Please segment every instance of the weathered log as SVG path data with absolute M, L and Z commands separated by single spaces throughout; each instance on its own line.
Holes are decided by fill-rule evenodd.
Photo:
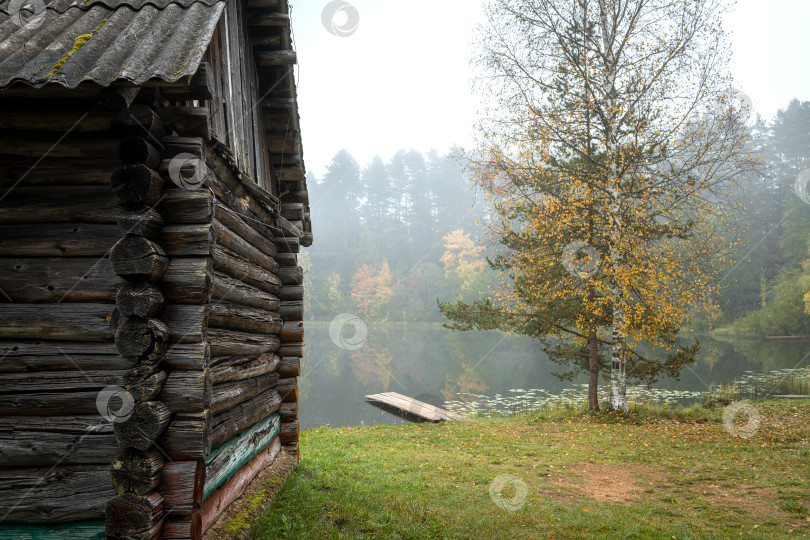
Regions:
M 20 303 L 39 302 L 113 302 L 116 292 L 123 282 L 113 271 L 109 258 L 10 258 L 0 259 L 0 286 L 4 294 L 0 293 L 0 303 L 12 301 Z
M 280 442 L 277 438 L 236 473 L 233 477 L 214 491 L 210 496 L 203 501 L 201 512 L 203 530 L 207 530 L 216 520 L 219 516 L 234 500 L 240 496 L 245 488 L 259 472 L 273 462 L 281 449 Z
M 298 420 L 298 402 L 285 402 L 280 405 L 279 412 L 282 422 L 289 422 L 293 421 Z
M 204 341 L 206 337 L 207 327 L 206 316 L 207 318 L 207 306 L 203 305 L 183 304 L 169 304 L 164 309 L 162 317 L 168 326 L 169 330 L 169 341 L 172 343 L 199 343 Z
M 23 187 L 18 186 L 6 193 L 0 203 L 0 224 L 18 224 L 65 222 L 102 223 L 116 223 L 118 211 L 118 202 L 112 195 L 108 187 L 100 186 L 71 186 Z
M 153 376 L 159 373 L 162 365 L 162 363 L 147 363 L 143 362 L 135 365 L 124 373 L 123 380 L 124 385 L 133 387 L 147 381 Z M 148 392 L 148 388 L 143 391 Z
M 296 342 L 303 341 L 304 330 L 303 329 L 303 321 L 285 321 L 281 330 L 280 335 L 281 341 L 285 343 L 290 342 Z
M 118 144 L 117 139 L 108 135 L 92 134 L 81 134 L 71 133 L 63 138 L 54 133 L 29 133 L 21 137 L 19 133 L 7 132 L 0 132 L 0 147 L 5 155 L 33 157 L 48 155 L 53 158 L 95 158 L 106 155 L 114 155 Z
M 290 253 L 298 253 L 300 250 L 300 242 L 298 236 L 276 236 L 276 245 L 279 252 Z
M 110 184 L 113 192 L 119 200 L 129 203 L 137 202 L 152 206 L 160 200 L 164 184 L 162 177 L 154 170 L 142 164 L 137 164 L 118 168 L 112 173 Z
M 137 317 L 144 318 L 155 317 L 159 315 L 163 308 L 164 298 L 159 288 L 153 285 L 141 282 L 142 283 L 127 283 L 119 290 L 115 298 L 116 306 L 122 317 Z
M 220 246 L 216 246 L 214 250 L 214 269 L 228 275 L 233 278 L 244 282 L 250 285 L 272 294 L 278 294 L 281 289 L 281 282 L 279 278 L 270 272 L 253 263 L 243 260 L 228 250 Z
M 105 531 L 105 524 L 103 520 L 89 520 L 77 522 L 32 525 L 21 523 L 0 525 L 0 534 L 3 534 L 3 538 L 12 539 L 60 540 L 65 537 L 74 540 L 96 540 L 104 537 Z
M 272 239 L 272 232 L 266 227 L 262 227 L 261 223 L 272 223 L 274 219 L 274 209 L 278 203 L 278 199 L 256 183 L 246 179 L 241 179 L 235 175 L 230 165 L 209 145 L 203 145 L 205 160 L 214 174 L 216 182 L 212 182 L 211 186 L 216 192 L 218 182 L 227 191 L 235 195 L 237 199 L 224 198 L 217 195 L 217 198 L 223 201 L 232 209 L 244 215 L 255 215 L 257 221 L 251 221 L 252 226 L 263 235 Z M 236 205 L 232 205 L 235 201 Z
M 50 465 L 93 464 L 109 464 L 118 452 L 117 445 L 111 424 L 96 411 L 95 414 L 84 416 L 64 416 L 46 417 L 24 416 L 8 417 L 0 419 L 0 460 L 4 467 L 30 467 Z
M 303 301 L 285 301 L 280 304 L 278 311 L 284 321 L 303 321 L 304 304 Z
M 198 67 L 196 72 L 190 77 L 181 79 L 176 82 L 167 82 L 156 78 L 146 82 L 145 85 L 150 85 L 159 87 L 163 95 L 168 99 L 172 101 L 199 101 L 212 99 L 214 92 L 214 74 L 208 62 L 201 62 Z
M 141 208 L 129 209 L 123 209 L 119 212 L 117 223 L 122 234 L 127 235 L 141 236 L 153 240 L 157 238 L 164 225 L 164 221 L 161 215 L 153 209 L 146 207 Z
M 204 152 L 203 148 L 204 142 L 201 138 L 196 137 L 168 136 L 163 138 L 161 142 L 163 146 L 163 155 L 171 158 L 179 154 L 186 153 L 193 155 L 203 161 Z M 164 167 L 162 165 L 161 170 L 168 169 L 168 166 Z
M 303 300 L 303 285 L 288 285 L 281 288 L 278 294 L 279 298 L 283 301 Z
M 110 467 L 113 485 L 117 494 L 133 493 L 137 495 L 146 495 L 158 486 L 165 460 L 160 452 L 156 449 L 142 451 L 131 449 L 127 449 L 117 456 Z
M 303 220 L 304 216 L 304 203 L 282 203 L 280 206 L 280 212 L 281 216 L 288 220 Z
M 304 228 L 303 221 L 290 221 L 282 217 L 278 217 L 278 226 L 281 230 L 281 234 L 277 236 L 277 241 L 279 240 L 278 236 L 283 237 L 293 237 L 299 239 L 304 236 L 303 226 Z
M 273 441 L 279 432 L 281 422 L 278 414 L 273 414 L 261 420 L 242 433 L 235 436 L 213 450 L 206 460 L 205 488 L 203 498 L 207 497 L 218 487 L 229 479 Z
M 79 133 L 88 132 L 109 131 L 113 115 L 111 111 L 76 108 L 61 108 L 45 107 L 41 104 L 37 105 L 28 101 L 8 102 L 4 99 L 4 107 L 0 114 L 0 129 L 32 131 L 54 131 L 63 133 L 69 130 Z
M 147 105 L 139 104 L 134 104 L 128 108 L 120 111 L 113 120 L 112 125 L 114 130 L 122 134 L 128 135 L 145 137 L 151 141 L 161 140 L 165 133 L 165 128 L 161 119 L 155 111 Z
M 292 266 L 298 266 L 298 255 L 295 253 L 279 253 L 274 257 L 281 267 Z
M 212 384 L 207 370 L 197 371 L 183 371 L 177 370 L 171 372 L 160 395 L 160 400 L 166 404 L 172 412 L 202 412 L 211 408 L 212 398 Z
M 168 262 L 165 252 L 160 246 L 144 237 L 129 235 L 123 238 L 114 245 L 110 253 L 113 269 L 118 276 L 131 281 L 146 281 L 153 282 L 159 280 L 167 270 Z
M 207 337 L 211 347 L 211 355 L 214 357 L 225 356 L 258 355 L 263 353 L 274 352 L 279 349 L 280 342 L 277 336 L 273 335 L 250 334 L 236 331 L 216 328 L 212 328 L 208 330 Z
M 159 447 L 174 460 L 183 459 L 202 459 L 210 452 L 212 445 L 212 432 L 211 428 L 212 418 L 209 410 L 202 413 L 178 413 L 158 442 Z
M 219 384 L 213 388 L 213 398 L 211 406 L 211 411 L 213 415 L 230 408 L 274 387 L 279 378 L 277 373 L 269 373 L 254 378 L 246 379 Z
M 278 252 L 274 240 L 271 229 L 254 217 L 247 216 L 243 217 L 239 215 L 234 211 L 229 209 L 221 204 L 217 204 L 214 211 L 216 218 L 220 223 L 240 237 L 265 254 L 271 257 L 275 257 Z
M 232 278 L 221 272 L 214 272 L 213 283 L 214 288 L 212 297 L 212 301 L 217 302 L 229 302 L 235 304 L 256 308 L 266 311 L 278 311 L 281 303 L 279 299 L 275 295 L 271 294 Z
M 309 198 L 308 191 L 293 191 L 286 194 L 281 197 L 282 203 L 286 204 L 291 203 L 296 203 L 309 204 Z
M 115 305 L 98 303 L 48 304 L 17 304 L 7 303 L 0 310 L 0 339 L 38 339 L 84 341 L 107 341 L 113 338 L 109 320 Z
M 296 343 L 285 343 L 280 346 L 278 350 L 278 354 L 282 357 L 303 357 L 303 342 Z
M 118 352 L 125 357 L 138 358 L 148 363 L 153 363 L 159 361 L 165 352 L 169 341 L 169 330 L 165 323 L 156 319 L 148 319 L 137 317 L 131 317 L 125 319 L 115 333 L 115 341 Z
M 298 390 L 297 377 L 291 377 L 289 378 L 281 378 L 276 385 L 276 389 L 277 389 L 283 402 L 291 402 L 298 401 Z
M 63 391 L 98 389 L 120 383 L 122 377 L 125 370 L 85 370 L 79 371 L 74 369 L 70 371 L 57 371 L 25 373 L 0 373 L 0 393 L 23 393 L 54 390 Z
M 299 438 L 299 424 L 297 420 L 293 421 L 287 422 L 282 422 L 281 429 L 279 434 L 282 444 L 288 444 L 298 442 Z
M 163 503 L 163 497 L 156 491 L 143 496 L 128 493 L 117 496 L 108 502 L 106 509 L 106 532 L 107 538 L 128 538 L 133 535 L 140 536 L 151 529 L 159 523 L 164 514 Z
M 172 106 L 158 108 L 157 112 L 167 129 L 176 131 L 179 136 L 188 137 L 200 137 L 207 140 L 211 138 L 211 128 L 209 112 L 206 107 Z
M 227 303 L 220 302 L 211 304 L 208 317 L 208 323 L 211 328 L 229 329 L 243 332 L 263 334 L 276 334 L 281 330 L 283 322 L 280 316 L 276 313 Z
M 22 187 L 45 186 L 86 185 L 105 186 L 109 188 L 110 171 L 115 168 L 118 164 L 113 153 L 108 156 L 85 159 L 70 159 L 47 157 L 28 158 L 4 157 L 2 168 L 4 174 L 0 174 L 0 185 Z
M 127 385 L 126 389 L 134 399 L 136 401 L 151 401 L 156 399 L 160 393 L 168 378 L 168 374 L 164 371 L 158 371 L 143 379 L 136 383 Z
M 41 371 L 80 370 L 106 370 L 117 371 L 129 369 L 133 363 L 120 357 L 115 348 L 114 343 L 100 343 L 57 341 L 1 341 L 0 346 L 0 373 L 24 373 Z
M 289 377 L 296 377 L 300 375 L 300 359 L 297 357 L 284 357 L 279 364 L 277 371 L 280 377 L 286 378 Z
M 163 359 L 162 365 L 171 370 L 192 370 L 201 371 L 207 368 L 210 360 L 210 345 L 205 341 L 200 343 L 180 343 L 172 344 L 167 351 Z
M 186 516 L 192 515 L 194 511 L 200 507 L 203 497 L 205 478 L 205 463 L 201 460 L 194 460 L 190 461 L 173 461 L 168 463 L 163 467 L 161 479 L 158 491 L 164 496 L 164 509 L 166 513 L 171 515 Z
M 213 225 L 216 235 L 216 240 L 218 244 L 245 260 L 257 265 L 269 272 L 276 272 L 279 267 L 275 260 L 270 256 L 261 251 L 222 224 L 219 220 L 215 220 Z
M 273 389 L 259 394 L 251 399 L 223 411 L 213 416 L 212 427 L 212 447 L 217 447 L 234 435 L 243 431 L 260 420 L 277 411 L 281 403 L 281 399 L 277 390 Z
M 303 284 L 303 269 L 299 266 L 289 266 L 287 267 L 280 267 L 277 272 L 278 277 L 281 279 L 283 285 Z
M 171 189 L 166 191 L 164 198 L 160 205 L 160 211 L 166 222 L 176 224 L 180 223 L 185 224 L 193 223 L 200 224 L 210 224 L 213 219 L 214 208 L 213 197 L 210 191 L 206 189 L 191 190 Z
M 25 257 L 72 257 L 91 256 L 100 257 L 105 255 L 121 236 L 117 226 L 113 224 L 49 223 L 48 224 L 18 225 L 0 225 L 0 256 Z
M 200 511 L 187 516 L 178 515 L 167 518 L 163 523 L 162 531 L 160 536 L 161 540 L 199 540 L 202 536 L 202 519 Z
M 104 517 L 105 505 L 114 494 L 110 477 L 109 464 L 102 465 L 78 465 L 36 468 L 16 468 L 6 467 L 0 468 L 0 508 L 3 508 L 4 522 L 49 523 L 80 520 L 98 519 Z
M 164 404 L 158 401 L 135 403 L 131 416 L 125 421 L 119 421 L 114 424 L 114 430 L 119 446 L 123 448 L 131 447 L 140 450 L 147 450 L 168 426 L 171 418 L 170 409 Z
M 175 258 L 171 260 L 161 282 L 161 288 L 168 302 L 174 303 L 197 304 L 204 304 L 210 302 L 214 293 L 213 263 L 211 258 L 206 257 L 200 258 Z
M 256 377 L 276 371 L 280 361 L 278 355 L 271 353 L 267 353 L 256 356 L 245 356 L 216 358 L 212 362 L 210 372 L 211 380 L 214 385 Z
M 118 151 L 119 158 L 127 165 L 142 164 L 153 170 L 157 169 L 160 166 L 161 158 L 159 150 L 153 146 L 154 141 L 151 142 L 140 136 L 128 136 L 123 140 L 119 146 Z
M 208 256 L 212 254 L 215 242 L 215 238 L 214 227 L 210 224 L 193 224 L 189 225 L 166 225 L 162 230 L 159 241 L 161 246 L 163 246 L 167 254 L 171 257 Z

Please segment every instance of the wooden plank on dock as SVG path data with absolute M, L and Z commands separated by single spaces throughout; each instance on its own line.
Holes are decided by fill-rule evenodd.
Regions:
M 386 392 L 384 393 L 375 394 L 365 396 L 366 401 L 372 405 L 385 411 L 410 421 L 416 422 L 467 421 L 472 421 L 470 418 L 457 414 L 395 392 Z

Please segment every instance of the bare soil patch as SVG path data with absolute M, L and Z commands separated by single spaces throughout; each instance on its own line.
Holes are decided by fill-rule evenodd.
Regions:
M 273 500 L 298 462 L 297 455 L 283 448 L 272 464 L 261 471 L 245 489 L 242 495 L 229 506 L 203 536 L 203 540 L 234 540 L 243 538 L 248 529 L 259 517 L 268 504 Z
M 665 482 L 665 476 L 659 468 L 629 464 L 596 463 L 588 462 L 577 462 L 566 467 L 567 474 L 554 473 L 546 479 L 558 486 L 573 488 L 579 491 L 587 497 L 601 501 L 629 504 L 638 498 L 645 489 Z

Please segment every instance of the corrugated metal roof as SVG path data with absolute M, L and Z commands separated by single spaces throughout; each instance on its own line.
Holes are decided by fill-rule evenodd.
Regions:
M 195 3 L 201 3 L 210 6 L 222 1 L 220 0 L 25 0 L 25 3 L 18 0 L 0 0 L 0 11 L 8 13 L 9 9 L 13 10 L 17 10 L 24 4 L 30 4 L 36 12 L 43 7 L 56 10 L 61 13 L 72 7 L 77 7 L 81 9 L 88 9 L 96 5 L 102 5 L 111 9 L 116 9 L 122 6 L 127 6 L 133 9 L 138 10 L 146 5 L 150 5 L 162 9 L 171 4 L 176 4 L 182 7 L 188 7 Z
M 8 13 L 8 9 L 16 10 L 19 6 L 6 1 L 0 7 L 0 89 L 18 80 L 38 87 L 50 82 L 73 88 L 83 82 L 91 81 L 106 87 L 116 80 L 125 80 L 139 85 L 154 77 L 170 82 L 195 74 L 224 7 L 224 0 L 89 0 L 55 0 L 52 7 L 22 18 Z

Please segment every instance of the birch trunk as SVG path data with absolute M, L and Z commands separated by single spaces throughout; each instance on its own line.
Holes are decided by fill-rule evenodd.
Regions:
M 614 274 L 613 297 L 613 345 L 611 369 L 611 392 L 610 409 L 627 411 L 625 365 L 625 314 L 621 306 L 622 291 L 617 277 L 621 275 L 621 260 L 619 245 L 622 239 L 621 232 L 621 211 L 622 195 L 618 184 L 616 160 L 616 135 L 613 128 L 613 122 L 616 117 L 614 98 L 617 60 L 614 56 L 612 38 L 616 35 L 608 26 L 608 15 L 604 0 L 599 0 L 604 51 L 605 71 L 607 86 L 610 90 L 608 95 L 607 104 L 608 113 L 605 124 L 605 139 L 608 150 L 610 167 L 610 176 L 609 183 L 612 200 L 611 211 L 611 237 L 609 256 Z

